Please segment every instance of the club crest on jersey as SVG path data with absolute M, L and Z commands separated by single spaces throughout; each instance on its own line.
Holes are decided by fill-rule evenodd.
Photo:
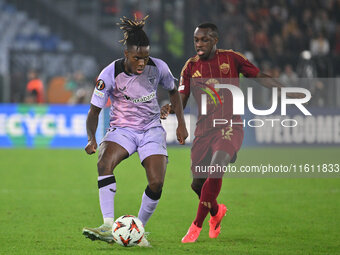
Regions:
M 101 79 L 97 81 L 96 85 L 96 89 L 99 90 L 103 90 L 105 88 L 105 84 L 103 80 L 102 81 Z
M 148 77 L 148 79 L 151 85 L 152 84 L 153 85 L 156 79 L 156 77 Z
M 219 68 L 220 68 L 220 69 L 223 74 L 227 74 L 228 73 L 230 69 L 230 65 L 226 63 L 222 63 Z

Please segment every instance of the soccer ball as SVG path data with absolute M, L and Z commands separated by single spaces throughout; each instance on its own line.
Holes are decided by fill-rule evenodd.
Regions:
M 112 233 L 114 241 L 119 244 L 126 247 L 133 246 L 134 246 L 140 243 L 144 235 L 144 227 L 141 221 L 136 217 L 132 215 L 124 215 L 120 217 L 114 222 L 112 229 Z

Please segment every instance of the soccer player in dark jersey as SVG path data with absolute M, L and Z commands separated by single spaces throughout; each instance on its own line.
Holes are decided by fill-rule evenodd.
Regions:
M 221 224 L 222 219 L 228 210 L 224 204 L 218 204 L 216 200 L 220 191 L 222 183 L 222 175 L 209 175 L 202 178 L 197 174 L 195 177 L 194 166 L 226 166 L 231 162 L 236 161 L 236 154 L 240 149 L 243 139 L 243 124 L 238 124 L 228 125 L 222 128 L 212 126 L 212 119 L 221 118 L 231 120 L 235 123 L 242 123 L 241 117 L 233 114 L 232 95 L 229 90 L 220 90 L 219 94 L 222 104 L 213 105 L 212 99 L 208 104 L 207 110 L 212 114 L 204 115 L 199 113 L 195 131 L 195 137 L 191 151 L 191 166 L 194 176 L 191 187 L 198 196 L 200 200 L 196 218 L 191 225 L 187 233 L 182 240 L 183 243 L 188 243 L 195 242 L 199 236 L 204 221 L 209 211 L 211 215 L 209 222 L 210 227 L 209 234 L 209 238 L 217 238 L 220 232 Z M 211 85 L 219 83 L 220 80 L 229 79 L 233 85 L 238 86 L 238 78 L 241 72 L 245 77 L 254 78 L 266 78 L 261 80 L 261 84 L 268 88 L 276 87 L 281 88 L 281 84 L 269 76 L 264 74 L 241 54 L 232 50 L 227 50 L 217 49 L 218 35 L 218 31 L 216 25 L 209 23 L 205 23 L 198 26 L 194 32 L 194 44 L 197 55 L 189 59 L 185 64 L 182 70 L 179 90 L 183 106 L 186 106 L 190 94 L 191 92 L 198 103 L 200 101 L 201 95 L 205 91 L 200 84 L 204 83 L 205 89 L 209 88 L 213 89 Z M 164 105 L 161 110 L 161 118 L 166 118 L 169 113 L 173 113 L 173 105 Z M 291 98 L 300 96 L 291 94 Z
M 166 135 L 160 121 L 160 110 L 156 96 L 158 84 L 169 91 L 170 100 L 178 120 L 177 137 L 180 144 L 184 144 L 188 135 L 185 124 L 180 96 L 174 83 L 175 79 L 164 61 L 149 56 L 150 46 L 148 38 L 143 28 L 147 17 L 141 20 L 131 20 L 124 17 L 119 24 L 124 32 L 124 43 L 126 47 L 124 51 L 125 58 L 115 60 L 100 73 L 93 94 L 87 120 L 88 143 L 84 150 L 89 154 L 96 153 L 97 145 L 95 135 L 100 111 L 106 104 L 109 97 L 111 101 L 110 122 L 110 127 L 100 144 L 97 167 L 98 171 L 98 182 L 100 206 L 103 217 L 104 224 L 97 228 L 83 228 L 83 234 L 93 240 L 100 240 L 113 243 L 112 228 L 114 220 L 114 199 L 117 188 L 116 181 L 113 171 L 120 162 L 134 153 L 138 152 L 140 160 L 147 173 L 148 184 L 143 195 L 138 217 L 145 225 L 155 210 L 161 196 L 167 162 Z M 139 245 L 148 246 L 148 242 L 144 236 Z

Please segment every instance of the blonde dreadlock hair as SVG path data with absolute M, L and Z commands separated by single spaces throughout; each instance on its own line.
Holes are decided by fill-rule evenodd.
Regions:
M 146 34 L 143 29 L 146 19 L 150 16 L 148 15 L 146 16 L 140 20 L 137 20 L 137 18 L 135 14 L 134 20 L 129 19 L 124 16 L 123 18 L 120 18 L 121 22 L 116 24 L 121 27 L 119 28 L 124 31 L 124 39 L 123 39 L 119 41 L 128 47 L 135 45 L 138 47 L 143 46 L 148 46 L 150 45 L 149 40 Z

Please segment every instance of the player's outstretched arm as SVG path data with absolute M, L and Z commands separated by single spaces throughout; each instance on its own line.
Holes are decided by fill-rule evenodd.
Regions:
M 281 91 L 281 88 L 286 87 L 280 83 L 280 82 L 268 75 L 261 72 L 259 72 L 256 78 L 259 78 L 260 80 L 260 84 L 265 87 L 270 89 L 274 87 L 277 87 L 278 89 L 279 95 Z M 304 98 L 305 96 L 304 94 L 298 93 L 287 93 L 287 96 L 291 98 Z
M 180 95 L 177 89 L 178 88 L 172 89 L 174 90 L 169 91 L 171 105 L 168 110 L 168 114 L 172 109 L 176 115 L 178 122 L 178 126 L 176 132 L 178 142 L 183 145 L 185 144 L 185 140 L 188 136 L 188 133 L 186 127 L 183 110 L 182 101 L 180 97 Z
M 269 75 L 265 74 L 261 72 L 259 72 L 256 77 L 260 79 L 260 84 L 265 87 L 268 88 L 269 88 L 277 87 L 279 92 L 281 88 L 284 87 L 282 84 L 275 79 L 273 78 Z
M 92 104 L 90 106 L 90 110 L 89 110 L 86 122 L 86 126 L 88 139 L 88 142 L 85 148 L 85 150 L 87 154 L 91 154 L 95 153 L 97 148 L 97 144 L 95 136 L 96 131 L 98 124 L 98 119 L 101 108 L 97 107 Z

